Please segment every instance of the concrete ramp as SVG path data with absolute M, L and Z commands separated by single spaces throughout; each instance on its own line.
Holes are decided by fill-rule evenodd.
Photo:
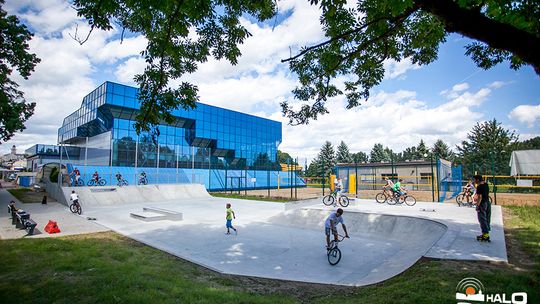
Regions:
M 152 185 L 130 186 L 119 187 L 115 186 L 89 187 L 63 187 L 62 189 L 67 201 L 69 202 L 71 192 L 75 191 L 79 196 L 83 210 L 88 208 L 114 206 L 118 205 L 160 202 L 184 200 L 202 199 L 206 199 L 211 197 L 205 188 L 203 184 L 167 184 L 163 185 Z
M 447 226 L 438 222 L 422 218 L 381 214 L 374 214 L 348 211 L 344 213 L 344 222 L 350 235 L 355 239 L 359 238 L 366 240 L 375 239 L 382 240 L 388 243 L 392 243 L 396 250 L 392 255 L 380 255 L 378 260 L 366 261 L 366 267 L 355 266 L 348 274 L 340 279 L 337 283 L 345 285 L 366 285 L 376 283 L 397 275 L 410 267 L 431 249 L 436 242 L 447 232 Z M 276 216 L 269 218 L 268 222 L 278 225 L 309 230 L 314 230 L 318 232 L 324 231 L 324 223 L 330 212 L 325 210 L 306 208 L 298 210 L 290 210 Z M 338 232 L 343 234 L 340 226 Z M 348 246 L 346 240 L 343 246 Z

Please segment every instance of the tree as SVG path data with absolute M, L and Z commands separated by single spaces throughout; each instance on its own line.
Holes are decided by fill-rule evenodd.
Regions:
M 337 163 L 350 163 L 352 162 L 352 158 L 347 145 L 343 142 L 345 141 L 341 141 L 337 149 L 337 153 L 336 158 Z
M 336 161 L 335 152 L 331 142 L 327 141 L 326 141 L 321 148 L 321 149 L 317 157 L 318 162 L 318 166 L 320 170 L 320 174 L 323 176 L 326 176 L 330 175 L 336 164 Z
M 376 143 L 372 149 L 370 153 L 370 162 L 374 163 L 375 162 L 390 161 L 390 156 L 381 143 Z
M 179 108 L 190 109 L 196 106 L 198 88 L 195 85 L 185 82 L 174 88 L 168 86 L 171 80 L 180 79 L 184 74 L 196 72 L 198 63 L 206 62 L 209 57 L 228 60 L 232 64 L 236 64 L 241 53 L 238 47 L 245 39 L 251 35 L 241 23 L 240 18 L 245 15 L 250 15 L 258 21 L 263 21 L 273 16 L 277 10 L 273 0 L 222 1 L 218 0 L 185 1 L 159 0 L 135 1 L 119 0 L 74 0 L 73 4 L 79 16 L 86 18 L 92 29 L 85 38 L 75 35 L 75 39 L 81 43 L 85 43 L 94 29 L 111 30 L 114 23 L 125 31 L 142 34 L 147 38 L 148 44 L 142 53 L 147 65 L 143 73 L 135 76 L 134 80 L 139 85 L 138 98 L 141 102 L 141 110 L 137 116 L 135 125 L 137 132 L 150 130 L 155 137 L 159 135 L 158 125 L 162 122 L 171 123 L 175 120 L 171 110 Z
M 454 153 L 444 141 L 440 139 L 438 139 L 434 144 L 432 149 L 431 150 L 434 155 L 439 158 L 441 158 L 452 161 L 454 157 Z
M 505 175 L 509 174 L 509 162 L 512 148 L 515 144 L 518 138 L 514 132 L 503 128 L 500 123 L 495 119 L 481 123 L 477 123 L 467 135 L 467 139 L 457 146 L 458 154 L 457 162 L 463 165 L 463 176 L 470 176 L 477 172 L 481 174 L 494 174 Z M 492 173 L 492 165 L 494 169 Z
M 352 159 L 354 163 L 359 163 L 368 162 L 369 158 L 367 154 L 365 152 L 359 151 L 360 152 L 354 153 L 352 155 Z
M 282 111 L 291 124 L 304 124 L 328 112 L 325 104 L 328 98 L 344 94 L 348 102 L 347 109 L 358 106 L 363 100 L 368 98 L 370 89 L 379 84 L 385 75 L 384 63 L 388 60 L 400 61 L 409 58 L 413 64 L 426 65 L 437 59 L 439 45 L 444 42 L 449 33 L 456 33 L 475 40 L 467 46 L 465 54 L 471 57 L 478 67 L 487 69 L 503 61 L 509 61 L 511 69 L 517 69 L 525 64 L 531 65 L 540 76 L 540 6 L 538 0 L 499 1 L 495 0 L 357 0 L 355 8 L 349 8 L 346 1 L 327 1 L 311 0 L 312 4 L 319 5 L 322 12 L 321 21 L 327 39 L 318 44 L 302 48 L 295 56 L 281 60 L 289 63 L 290 69 L 299 76 L 299 85 L 293 92 L 296 98 L 305 102 L 300 108 L 292 108 L 287 101 L 281 103 Z M 339 79 L 346 79 L 341 89 Z
M 418 154 L 415 146 L 411 146 L 413 147 L 408 147 L 402 152 L 402 156 L 401 160 L 403 161 L 410 160 L 408 161 L 414 160 L 418 160 Z
M 512 149 L 513 150 L 521 150 L 536 149 L 540 149 L 540 136 L 538 136 L 527 140 L 521 141 L 516 143 Z
M 425 159 L 426 155 L 428 154 L 429 150 L 426 145 L 422 138 L 421 139 L 416 149 L 416 159 Z
M 287 164 L 289 164 L 287 163 L 299 165 L 295 162 L 297 161 L 291 157 L 288 153 L 278 150 L 277 156 L 279 164 L 280 163 Z
M 28 52 L 29 48 L 28 42 L 32 37 L 26 26 L 22 24 L 16 16 L 8 15 L 2 8 L 5 0 L 0 0 L 0 142 L 9 140 L 15 132 L 25 130 L 24 123 L 30 118 L 34 111 L 35 103 L 29 103 L 25 100 L 23 92 L 18 89 L 19 85 L 14 81 L 10 77 L 15 69 L 26 80 L 34 70 L 35 65 L 40 61 L 35 54 Z

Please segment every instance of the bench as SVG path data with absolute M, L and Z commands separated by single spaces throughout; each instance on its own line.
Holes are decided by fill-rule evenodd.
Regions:
M 33 235 L 35 227 L 37 226 L 37 223 L 33 220 L 29 218 L 30 219 L 25 220 L 24 225 L 26 230 L 28 231 L 28 235 Z
M 15 224 L 16 228 L 20 228 L 21 229 L 25 228 L 24 222 L 30 218 L 30 214 L 25 212 L 17 212 L 16 215 L 16 222 Z

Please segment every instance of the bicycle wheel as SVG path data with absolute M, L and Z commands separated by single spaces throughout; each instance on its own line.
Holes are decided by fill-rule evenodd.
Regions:
M 396 196 L 392 196 L 390 197 L 385 201 L 390 205 L 395 205 L 397 202 L 398 198 Z
M 331 195 L 326 195 L 323 199 L 323 204 L 327 206 L 329 206 L 333 204 L 334 202 L 334 197 Z
M 375 198 L 377 202 L 381 204 L 386 202 L 387 198 L 385 194 L 382 192 L 380 193 L 378 193 Z
M 79 179 L 77 183 L 78 186 L 84 186 L 84 181 L 81 179 Z
M 406 195 L 408 196 L 405 196 L 404 200 L 407 205 L 412 206 L 416 204 L 416 199 L 412 196 Z
M 127 181 L 128 180 L 123 180 L 122 182 L 124 186 L 128 186 L 129 185 Z
M 345 196 L 340 196 L 340 200 L 339 202 L 342 207 L 347 207 L 349 204 L 349 198 Z
M 464 197 L 464 194 L 460 194 L 456 196 L 456 201 L 459 206 L 462 206 L 463 201 Z
M 106 182 L 104 179 L 100 179 L 98 183 L 100 187 L 101 186 L 103 186 L 107 183 Z
M 94 186 L 95 184 L 95 180 L 94 179 L 91 179 L 87 182 L 87 186 Z
M 335 247 L 329 251 L 327 255 L 328 261 L 330 265 L 334 265 L 338 264 L 341 258 L 341 252 L 339 248 Z
M 71 212 L 74 213 L 78 212 L 77 211 L 77 208 L 75 203 L 72 203 L 69 207 Z
M 78 215 L 81 215 L 82 213 L 82 208 L 78 203 L 77 205 L 77 210 L 76 210 Z

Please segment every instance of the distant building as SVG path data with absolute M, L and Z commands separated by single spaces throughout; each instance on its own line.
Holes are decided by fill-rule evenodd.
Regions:
M 0 165 L 3 167 L 7 168 L 11 168 L 15 162 L 16 162 L 25 158 L 25 154 L 19 154 L 18 155 L 17 150 L 15 145 L 13 145 L 11 149 L 10 153 L 0 156 Z

